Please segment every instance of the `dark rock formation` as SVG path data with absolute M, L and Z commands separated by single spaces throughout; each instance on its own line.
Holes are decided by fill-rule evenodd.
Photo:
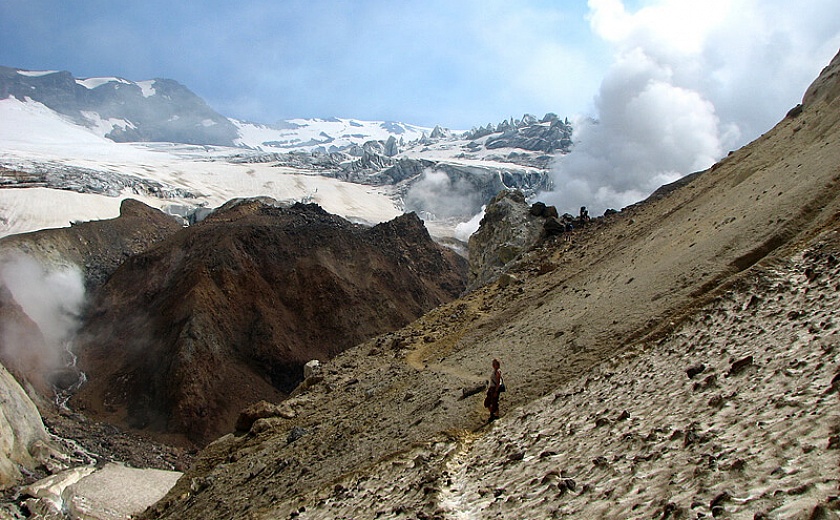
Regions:
M 501 274 L 505 266 L 522 253 L 529 250 L 538 243 L 551 226 L 550 222 L 556 221 L 556 208 L 540 203 L 529 206 L 522 191 L 508 190 L 499 193 L 488 205 L 478 231 L 471 236 L 468 243 L 470 263 L 470 278 L 468 291 L 493 281 Z
M 466 260 L 433 243 L 418 216 L 409 214 L 372 228 L 358 227 L 311 204 L 280 208 L 253 199 L 226 205 L 198 225 L 187 228 L 151 250 L 128 259 L 110 279 L 93 304 L 80 347 L 80 363 L 91 380 L 74 399 L 74 404 L 95 417 L 157 434 L 178 433 L 199 445 L 233 429 L 239 411 L 258 400 L 278 401 L 302 380 L 303 364 L 315 358 L 324 360 L 370 337 L 401 326 L 463 291 L 466 272 Z

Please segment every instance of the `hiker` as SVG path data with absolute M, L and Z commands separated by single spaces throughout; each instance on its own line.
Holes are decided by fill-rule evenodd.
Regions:
M 499 418 L 499 395 L 503 388 L 502 374 L 500 368 L 500 363 L 497 359 L 493 359 L 492 362 L 493 371 L 490 377 L 485 400 L 484 405 L 490 412 L 489 423 Z
M 568 220 L 565 224 L 565 229 L 564 238 L 566 242 L 571 242 L 572 236 L 574 230 L 574 226 L 572 222 Z
M 586 207 L 582 206 L 580 209 L 580 214 L 579 218 L 580 222 L 580 226 L 583 227 L 586 223 L 590 221 L 590 219 L 588 211 Z

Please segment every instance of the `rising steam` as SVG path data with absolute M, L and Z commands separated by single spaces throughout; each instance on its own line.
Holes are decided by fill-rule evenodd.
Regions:
M 463 218 L 472 216 L 481 207 L 481 197 L 474 186 L 465 179 L 453 179 L 447 173 L 429 168 L 424 171 L 420 180 L 413 184 L 405 196 L 405 205 L 406 211 L 416 211 L 421 213 L 424 218 L 440 219 L 455 218 Z
M 63 358 L 72 342 L 79 325 L 79 316 L 86 298 L 82 274 L 75 266 L 48 268 L 29 256 L 15 256 L 0 263 L 0 286 L 5 287 L 6 295 L 13 301 L 5 301 L 3 311 L 0 315 L 0 353 L 5 363 L 16 365 L 31 377 L 44 377 L 51 371 L 63 366 Z
M 837 37 L 833 24 L 820 22 L 824 16 L 836 17 L 836 6 L 824 0 L 808 0 L 809 6 L 792 14 L 787 3 L 771 0 L 765 2 L 718 0 L 691 3 L 683 0 L 653 0 L 632 13 L 621 0 L 589 0 L 591 30 L 613 49 L 615 58 L 594 99 L 595 115 L 575 122 L 574 150 L 557 161 L 553 170 L 555 191 L 537 196 L 562 212 L 575 213 L 575 209 L 586 205 L 594 216 L 609 208 L 619 209 L 644 198 L 657 188 L 686 174 L 707 168 L 733 148 L 737 148 L 774 125 L 797 101 L 823 65 L 837 52 Z

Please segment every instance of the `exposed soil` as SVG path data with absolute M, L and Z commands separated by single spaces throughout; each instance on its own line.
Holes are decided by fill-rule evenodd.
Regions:
M 284 405 L 295 413 L 257 420 L 245 436 L 226 435 L 203 450 L 188 473 L 146 518 L 509 518 L 542 517 L 697 518 L 710 515 L 737 518 L 837 518 L 838 452 L 836 293 L 840 199 L 839 55 L 807 94 L 805 103 L 769 132 L 700 175 L 619 214 L 604 218 L 576 233 L 571 243 L 550 240 L 510 265 L 508 277 L 433 310 L 403 329 L 375 338 L 337 356 L 317 377 L 306 381 Z M 501 419 L 488 427 L 479 395 L 464 397 L 479 379 L 487 377 L 491 358 L 500 358 L 507 385 Z M 686 371 L 700 363 L 706 367 L 692 377 Z

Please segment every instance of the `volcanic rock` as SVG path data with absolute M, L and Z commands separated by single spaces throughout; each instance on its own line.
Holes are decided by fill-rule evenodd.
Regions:
M 417 216 L 411 213 L 372 228 L 355 225 L 312 204 L 277 207 L 256 199 L 230 203 L 197 225 L 184 229 L 146 252 L 128 258 L 104 286 L 93 303 L 86 324 L 80 333 L 80 365 L 90 379 L 71 403 L 96 418 L 156 435 L 179 434 L 177 439 L 203 444 L 233 429 L 240 410 L 257 401 L 278 402 L 302 380 L 304 364 L 313 359 L 327 360 L 340 352 L 375 335 L 398 328 L 432 308 L 459 295 L 465 287 L 466 261 L 434 243 Z
M 496 279 L 506 265 L 520 254 L 532 248 L 540 239 L 544 230 L 546 206 L 537 206 L 538 211 L 527 204 L 523 193 L 516 190 L 506 190 L 500 192 L 488 205 L 478 231 L 471 235 L 468 243 L 470 263 L 470 278 L 469 289 L 473 289 Z

